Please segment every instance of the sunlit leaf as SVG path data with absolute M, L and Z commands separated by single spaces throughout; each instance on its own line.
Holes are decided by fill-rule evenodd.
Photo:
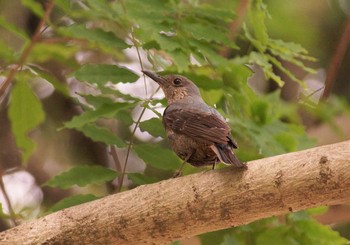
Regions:
M 118 137 L 111 131 L 106 128 L 102 127 L 89 123 L 82 126 L 76 129 L 81 132 L 86 136 L 92 139 L 93 141 L 100 142 L 104 143 L 108 145 L 115 145 L 118 147 L 123 147 L 126 145 L 123 141 L 123 140 Z
M 146 120 L 140 123 L 140 128 L 142 132 L 146 131 L 147 132 L 153 136 L 158 137 L 160 136 L 161 137 L 165 138 L 165 131 L 160 118 L 152 118 L 148 120 Z
M 164 148 L 157 144 L 142 144 L 138 145 L 135 145 L 134 148 L 135 151 L 140 158 L 153 167 L 166 170 L 174 170 L 178 168 L 180 163 L 180 158 L 177 157 L 174 152 L 169 149 Z
M 131 83 L 137 80 L 139 76 L 130 70 L 126 68 L 119 67 L 114 65 L 100 64 L 88 64 L 83 66 L 73 74 L 77 79 L 81 81 L 86 81 L 90 83 L 95 83 L 100 86 L 104 86 L 107 82 L 118 83 Z

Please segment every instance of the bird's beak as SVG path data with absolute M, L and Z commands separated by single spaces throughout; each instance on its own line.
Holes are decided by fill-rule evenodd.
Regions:
M 160 85 L 161 85 L 165 86 L 167 82 L 163 77 L 155 73 L 154 73 L 147 71 L 142 71 L 142 72 L 156 82 Z

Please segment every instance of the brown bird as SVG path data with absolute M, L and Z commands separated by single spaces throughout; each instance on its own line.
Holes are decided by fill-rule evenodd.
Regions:
M 179 176 L 184 165 L 187 162 L 194 166 L 212 165 L 214 169 L 216 163 L 220 162 L 240 168 L 247 168 L 247 166 L 238 159 L 233 152 L 233 148 L 238 148 L 237 144 L 232 137 L 230 128 L 223 117 L 213 108 L 209 106 L 204 102 L 196 85 L 186 77 L 178 75 L 167 75 L 163 76 L 147 71 L 142 72 L 159 84 L 165 95 L 168 105 L 165 110 L 163 116 L 163 124 L 165 128 L 168 139 L 173 150 L 183 161 L 178 173 Z

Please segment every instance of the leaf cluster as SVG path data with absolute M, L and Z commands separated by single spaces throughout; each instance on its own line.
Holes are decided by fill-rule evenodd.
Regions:
M 36 145 L 28 135 L 45 120 L 42 102 L 34 92 L 33 81 L 39 79 L 49 84 L 58 92 L 67 97 L 79 98 L 79 106 L 84 112 L 64 124 L 62 128 L 77 130 L 95 142 L 100 142 L 109 147 L 126 148 L 136 154 L 146 165 L 145 173 L 127 172 L 127 176 L 132 184 L 127 188 L 155 182 L 168 177 L 179 167 L 180 161 L 167 145 L 158 109 L 159 105 L 164 106 L 164 101 L 121 92 L 117 86 L 121 84 L 136 84 L 139 79 L 140 70 L 148 63 L 155 70 L 164 70 L 163 73 L 177 73 L 188 77 L 198 85 L 204 99 L 209 105 L 214 106 L 227 118 L 241 149 L 236 153 L 244 161 L 303 149 L 311 146 L 314 142 L 306 136 L 297 112 L 299 106 L 281 101 L 279 89 L 270 93 L 262 94 L 256 93 L 246 81 L 254 74 L 246 64 L 261 66 L 266 79 L 271 79 L 280 87 L 285 83 L 273 68 L 278 69 L 303 87 L 304 83 L 284 66 L 284 62 L 289 62 L 309 72 L 314 72 L 302 62 L 315 60 L 300 45 L 270 38 L 265 22 L 270 17 L 263 0 L 251 0 L 246 20 L 238 38 L 250 46 L 249 50 L 245 52 L 228 36 L 229 26 L 237 17 L 234 10 L 199 1 L 159 0 L 130 0 L 124 1 L 86 0 L 81 1 L 56 1 L 55 10 L 60 16 L 48 22 L 48 30 L 33 46 L 26 63 L 16 74 L 9 102 L 9 116 L 17 145 L 22 151 L 23 163 L 27 162 Z M 256 244 L 268 244 L 277 240 L 284 244 L 317 244 L 333 240 L 340 244 L 345 241 L 335 233 L 309 219 L 298 220 L 291 218 L 288 224 L 282 224 L 273 219 L 231 230 L 224 234 L 221 244 L 241 244 L 254 237 Z M 47 186 L 65 189 L 75 185 L 82 186 L 105 183 L 126 174 L 100 166 L 80 165 L 60 174 L 47 182 Z M 6 77 L 22 53 L 33 41 L 24 31 L 0 17 L 0 26 L 23 43 L 23 49 L 15 51 L 0 37 L 1 74 Z M 69 88 L 56 76 L 45 68 L 45 63 L 53 61 L 61 65 L 65 79 L 72 79 L 88 88 L 89 93 L 70 94 Z M 69 197 L 54 205 L 50 211 L 54 211 L 99 198 L 90 194 Z M 104 57 L 105 62 L 88 61 L 79 62 L 76 56 L 81 53 L 98 54 Z M 22 1 L 37 17 L 43 18 L 44 12 L 35 0 Z M 138 54 L 139 70 L 122 65 L 133 59 L 125 52 L 133 48 Z M 234 49 L 242 54 L 224 58 L 219 52 L 224 48 Z M 136 128 L 151 135 L 153 140 L 134 139 Z M 141 120 L 145 111 L 153 112 L 154 118 Z M 122 126 L 117 129 L 109 127 L 106 121 L 115 122 Z M 132 116 L 140 107 L 142 111 L 138 120 Z M 203 235 L 203 244 L 209 242 L 211 234 Z M 198 170 L 189 167 L 185 167 L 184 174 Z

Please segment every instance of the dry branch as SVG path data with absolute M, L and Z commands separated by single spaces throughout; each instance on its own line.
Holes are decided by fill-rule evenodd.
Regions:
M 60 211 L 37 220 L 26 223 L 1 233 L 0 234 L 0 244 L 166 244 L 175 240 L 193 236 L 198 234 L 248 223 L 262 218 L 283 214 L 321 205 L 342 204 L 350 201 L 350 141 L 343 142 L 302 151 L 249 162 L 249 170 L 240 172 L 233 168 L 228 168 L 200 173 L 143 186 L 118 194 L 109 196 L 99 200 Z

